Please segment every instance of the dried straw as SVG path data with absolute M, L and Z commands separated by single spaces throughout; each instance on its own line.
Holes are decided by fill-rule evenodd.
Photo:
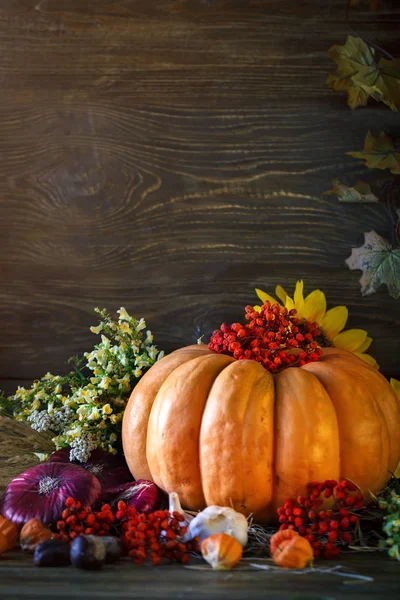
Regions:
M 17 421 L 7 417 L 0 416 L 0 497 L 10 481 L 20 473 L 32 466 L 39 463 L 39 458 L 33 453 L 50 453 L 54 451 L 54 445 L 49 434 L 43 433 L 39 433 L 33 430 L 29 424 Z

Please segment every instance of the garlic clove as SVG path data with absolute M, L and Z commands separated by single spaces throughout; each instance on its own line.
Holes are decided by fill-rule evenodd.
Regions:
M 245 516 L 228 507 L 213 506 L 209 506 L 198 514 L 194 518 L 189 524 L 188 531 L 184 539 L 189 540 L 197 536 L 202 541 L 213 534 L 224 533 L 233 537 L 243 546 L 246 545 L 248 537 L 248 523 Z
M 181 522 L 183 523 L 181 524 L 186 526 L 194 517 L 191 515 L 183 511 L 179 498 L 178 494 L 176 492 L 172 492 L 170 493 L 169 494 L 169 511 L 172 515 L 173 512 L 177 512 L 181 514 L 185 517 L 185 522 Z

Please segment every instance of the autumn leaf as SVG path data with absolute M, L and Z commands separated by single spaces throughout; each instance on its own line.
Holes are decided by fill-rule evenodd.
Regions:
M 332 180 L 333 189 L 324 193 L 329 194 L 336 195 L 339 201 L 346 202 L 364 202 L 366 203 L 379 201 L 378 197 L 373 193 L 370 185 L 360 180 L 352 187 L 347 186 L 337 179 Z
M 326 82 L 330 87 L 336 91 L 348 91 L 348 105 L 353 109 L 367 104 L 370 94 L 359 82 L 354 79 L 357 74 L 361 73 L 361 81 L 367 77 L 367 73 L 375 70 L 375 59 L 374 50 L 369 48 L 361 38 L 353 36 L 348 36 L 344 46 L 335 45 L 328 49 L 328 56 L 338 64 L 336 72 L 329 74 Z
M 328 51 L 329 57 L 337 63 L 337 70 L 329 75 L 326 82 L 334 91 L 348 91 L 348 106 L 353 109 L 366 105 L 370 97 L 386 104 L 394 111 L 400 110 L 400 69 L 398 61 L 393 61 L 382 58 L 378 62 L 374 48 L 366 44 L 360 37 L 349 35 L 345 44 L 332 46 Z
M 379 63 L 379 67 L 383 76 L 382 80 L 382 84 L 386 87 L 388 102 L 383 101 L 395 112 L 400 109 L 400 70 L 399 61 L 388 60 L 382 57 Z
M 360 269 L 363 273 L 360 279 L 362 295 L 369 295 L 376 292 L 384 283 L 387 287 L 390 295 L 396 299 L 400 299 L 400 248 L 394 249 L 388 241 L 380 236 L 374 230 L 365 234 L 365 240 L 364 245 L 358 248 L 353 248 L 351 255 L 345 262 L 351 270 Z
M 369 130 L 365 139 L 363 150 L 358 152 L 347 152 L 347 154 L 360 159 L 365 160 L 365 165 L 371 169 L 390 169 L 392 174 L 400 174 L 400 152 L 395 147 L 391 138 L 384 132 L 379 133 L 376 138 L 371 130 Z

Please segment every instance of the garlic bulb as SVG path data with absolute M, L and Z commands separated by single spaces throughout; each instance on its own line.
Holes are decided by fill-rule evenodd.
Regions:
M 184 540 L 190 540 L 197 536 L 202 541 L 213 534 L 224 533 L 234 537 L 242 546 L 246 545 L 248 537 L 248 523 L 245 516 L 228 507 L 213 506 L 209 506 L 193 518 L 189 525 L 188 531 Z

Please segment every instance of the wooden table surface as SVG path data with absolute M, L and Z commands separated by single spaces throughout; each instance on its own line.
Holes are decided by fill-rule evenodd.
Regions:
M 366 554 L 359 553 L 342 556 L 339 561 L 319 561 L 316 566 L 326 568 L 339 564 L 349 572 L 372 577 L 373 581 L 367 582 L 331 574 L 313 574 L 295 575 L 283 570 L 278 573 L 262 571 L 246 570 L 222 572 L 185 568 L 180 566 L 138 567 L 127 558 L 117 565 L 111 565 L 98 572 L 81 571 L 72 567 L 39 569 L 33 565 L 31 556 L 16 551 L 3 556 L 0 561 L 0 599 L 15 600 L 22 598 L 33 600 L 69 600 L 70 598 L 120 600 L 175 598 L 182 600 L 222 599 L 231 600 L 255 600 L 267 598 L 271 600 L 340 600 L 348 598 L 355 600 L 387 600 L 400 598 L 400 564 L 380 553 Z M 201 563 L 194 560 L 193 567 Z

